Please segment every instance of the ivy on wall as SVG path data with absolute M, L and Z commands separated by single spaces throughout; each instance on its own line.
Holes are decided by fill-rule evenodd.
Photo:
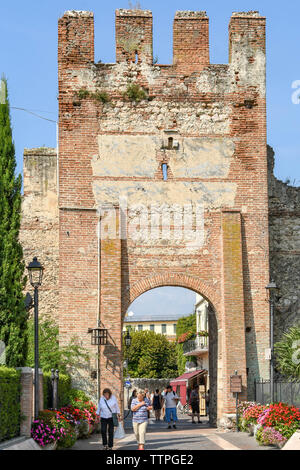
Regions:
M 177 343 L 176 347 L 177 353 L 177 358 L 178 372 L 181 376 L 185 371 L 185 365 L 188 360 L 193 361 L 194 358 L 191 356 L 188 358 L 183 355 L 183 344 L 182 340 L 186 341 L 192 337 L 196 334 L 196 314 L 194 313 L 186 317 L 183 317 L 178 320 L 176 329 L 177 333 Z

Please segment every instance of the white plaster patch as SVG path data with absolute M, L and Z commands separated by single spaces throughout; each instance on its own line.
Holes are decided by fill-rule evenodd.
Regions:
M 233 207 L 237 188 L 237 183 L 209 182 L 180 182 L 164 181 L 142 182 L 134 181 L 130 182 L 126 181 L 93 181 L 93 191 L 96 207 L 106 204 L 118 204 L 120 197 L 127 198 L 128 207 L 138 204 L 143 204 L 148 207 L 154 204 L 164 204 L 167 200 L 169 205 L 176 204 L 182 205 L 187 204 L 201 204 L 205 207 L 210 208 Z
M 160 142 L 160 138 L 153 136 L 112 135 L 98 135 L 99 156 L 94 156 L 92 160 L 92 167 L 94 176 L 100 176 L 129 177 L 133 176 L 154 177 L 158 164 L 155 157 L 156 153 L 156 149 Z
M 231 139 L 223 138 L 218 139 L 200 138 L 185 138 L 183 141 L 183 152 L 173 152 L 169 162 L 170 169 L 175 177 L 227 177 L 230 169 L 230 163 L 234 153 L 234 144 Z

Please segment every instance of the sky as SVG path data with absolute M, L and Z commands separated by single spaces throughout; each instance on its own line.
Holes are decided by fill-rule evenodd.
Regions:
M 143 315 L 150 316 L 158 316 L 174 314 L 177 315 L 185 315 L 193 313 L 196 298 L 196 294 L 191 290 L 179 287 L 163 287 L 150 290 L 144 293 L 136 299 L 134 301 L 129 307 L 128 312 L 132 312 L 135 314 L 129 318 L 134 319 L 139 318 Z
M 158 63 L 168 64 L 172 62 L 172 22 L 176 10 L 206 10 L 210 20 L 210 55 L 211 63 L 228 63 L 228 24 L 233 11 L 259 10 L 261 14 L 267 17 L 267 87 L 268 143 L 275 149 L 275 175 L 284 181 L 289 179 L 291 184 L 300 185 L 300 167 L 299 163 L 300 91 L 299 32 L 300 0 L 287 0 L 283 3 L 272 0 L 201 0 L 141 0 L 141 8 L 153 10 L 154 57 L 158 56 Z M 0 0 L 0 73 L 7 76 L 11 107 L 24 108 L 53 121 L 57 121 L 57 22 L 66 10 L 89 10 L 95 13 L 95 61 L 115 62 L 114 11 L 118 8 L 129 8 L 128 0 L 44 0 L 40 1 L 28 0 L 8 1 Z M 20 110 L 11 109 L 13 131 L 16 149 L 17 171 L 22 172 L 22 157 L 24 148 L 45 146 L 56 147 L 56 123 L 40 119 L 33 115 Z M 174 302 L 173 307 L 167 300 L 164 307 L 168 313 L 178 305 L 188 312 L 191 307 L 190 295 L 173 294 Z M 147 294 L 147 308 L 155 312 L 162 302 L 153 292 Z M 182 304 L 182 298 L 186 298 L 186 303 Z

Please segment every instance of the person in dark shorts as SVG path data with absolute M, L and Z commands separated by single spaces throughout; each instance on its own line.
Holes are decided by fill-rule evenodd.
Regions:
M 190 396 L 190 403 L 192 410 L 192 423 L 195 423 L 195 418 L 194 420 L 195 415 L 196 415 L 198 419 L 198 423 L 201 423 L 200 418 L 200 406 L 199 391 L 199 387 L 197 384 L 193 389 Z
M 155 417 L 156 421 L 160 421 L 162 405 L 162 397 L 160 392 L 159 389 L 156 389 L 154 395 L 153 394 L 152 405 L 155 413 Z

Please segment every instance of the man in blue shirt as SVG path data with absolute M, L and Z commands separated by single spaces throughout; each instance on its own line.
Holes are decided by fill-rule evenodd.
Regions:
M 179 398 L 177 394 L 172 390 L 172 386 L 170 384 L 167 388 L 167 392 L 164 396 L 165 406 L 166 420 L 168 424 L 168 429 L 171 429 L 171 420 L 173 420 L 173 428 L 177 429 L 176 428 L 176 423 L 178 419 L 176 409 Z

